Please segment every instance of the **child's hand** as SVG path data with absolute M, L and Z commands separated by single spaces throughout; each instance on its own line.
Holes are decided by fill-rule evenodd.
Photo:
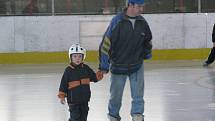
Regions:
M 65 98 L 61 98 L 60 101 L 61 104 L 65 104 Z
M 97 80 L 102 80 L 103 78 L 103 72 L 101 71 L 97 71 L 96 74 Z

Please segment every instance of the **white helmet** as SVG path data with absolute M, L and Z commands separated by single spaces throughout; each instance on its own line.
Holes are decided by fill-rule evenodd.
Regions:
M 69 49 L 69 57 L 71 60 L 70 56 L 71 54 L 75 54 L 75 53 L 79 54 L 83 54 L 83 61 L 85 59 L 86 55 L 86 49 L 85 49 L 78 44 L 73 44 Z

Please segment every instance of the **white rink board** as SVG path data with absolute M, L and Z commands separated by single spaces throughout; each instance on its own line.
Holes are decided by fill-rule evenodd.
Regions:
M 183 14 L 159 14 L 157 15 L 146 15 L 144 16 L 149 24 L 150 27 L 152 32 L 153 38 L 153 48 L 160 49 L 168 49 L 179 48 L 183 48 L 184 46 L 183 27 Z

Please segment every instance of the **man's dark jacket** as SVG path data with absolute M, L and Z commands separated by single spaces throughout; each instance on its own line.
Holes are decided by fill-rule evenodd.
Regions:
M 127 15 L 125 15 L 126 9 L 124 12 L 120 13 L 113 18 L 103 37 L 103 39 L 100 45 L 99 52 L 99 61 L 100 59 L 99 69 L 105 71 L 109 71 L 109 67 L 110 68 L 112 73 L 119 74 L 128 74 L 132 73 L 136 71 L 140 68 L 142 64 L 144 59 L 149 59 L 151 56 L 152 45 L 151 41 L 152 37 L 151 31 L 148 24 L 145 19 L 141 16 L 138 16 L 134 18 L 136 19 L 134 27 L 133 28 L 132 23 Z

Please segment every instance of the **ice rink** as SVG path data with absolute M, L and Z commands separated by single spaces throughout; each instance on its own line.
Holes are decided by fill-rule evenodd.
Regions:
M 145 62 L 145 121 L 215 121 L 215 64 L 213 64 L 207 68 L 202 67 L 202 61 L 196 60 L 191 61 L 153 61 Z M 67 64 L 63 63 L 64 64 L 36 64 L 4 65 L 0 65 L 0 121 L 67 121 L 69 112 L 67 105 L 61 105 L 57 97 L 60 80 L 63 72 Z M 90 103 L 90 108 L 88 117 L 88 121 L 108 121 L 107 116 L 107 107 L 109 96 L 109 87 L 110 83 L 108 73 L 101 82 L 95 83 L 91 83 L 91 87 L 92 95 Z M 127 81 L 120 113 L 123 121 L 131 121 L 130 111 L 131 105 L 131 100 L 129 83 Z M 87 63 L 96 70 L 98 64 L 94 63 Z

